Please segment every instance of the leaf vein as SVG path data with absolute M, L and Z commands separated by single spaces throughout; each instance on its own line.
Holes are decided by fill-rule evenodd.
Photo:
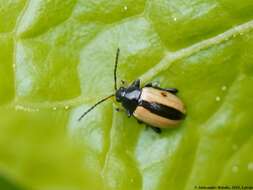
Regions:
M 167 52 L 164 58 L 155 66 L 142 75 L 140 78 L 144 83 L 149 81 L 150 80 L 155 76 L 161 72 L 169 68 L 171 64 L 177 60 L 190 56 L 197 52 L 201 51 L 201 50 L 209 48 L 210 46 L 219 44 L 231 38 L 232 37 L 243 34 L 252 30 L 253 28 L 253 20 L 252 20 L 248 22 L 234 27 L 216 36 L 202 41 L 191 46 L 172 53 L 171 52 Z

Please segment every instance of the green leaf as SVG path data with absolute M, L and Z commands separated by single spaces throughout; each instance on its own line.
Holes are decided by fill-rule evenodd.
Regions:
M 14 188 L 41 189 L 107 189 L 114 190 L 132 189 L 157 190 L 178 189 L 192 189 L 196 186 L 241 185 L 253 187 L 253 155 L 252 151 L 253 141 L 252 133 L 253 95 L 253 2 L 249 0 L 238 1 L 232 0 L 211 1 L 195 0 L 153 0 L 149 1 L 137 0 L 122 0 L 114 1 L 104 0 L 94 1 L 78 0 L 18 1 L 0 0 L 0 170 L 1 174 L 0 189 Z M 134 118 L 128 118 L 124 112 L 116 113 L 115 108 L 121 106 L 111 99 L 99 106 L 87 115 L 81 122 L 77 121 L 81 114 L 98 100 L 114 92 L 113 73 L 114 61 L 117 48 L 121 50 L 118 68 L 118 79 L 130 82 L 137 78 L 141 78 L 142 84 L 152 81 L 159 82 L 162 87 L 175 87 L 179 89 L 179 96 L 187 107 L 187 117 L 178 127 L 164 129 L 160 135 L 142 125 L 138 124 Z

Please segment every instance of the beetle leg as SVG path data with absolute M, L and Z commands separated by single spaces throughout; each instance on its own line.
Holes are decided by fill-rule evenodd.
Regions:
M 139 124 L 143 124 L 143 122 L 137 119 L 137 121 Z
M 156 133 L 161 134 L 161 132 L 162 132 L 160 128 L 155 127 L 151 127 L 151 129 L 155 131 Z
M 121 84 L 124 85 L 126 84 L 126 81 L 122 80 L 121 79 Z
M 123 110 L 121 109 L 117 107 L 116 106 L 115 111 L 119 112 Z
M 140 79 L 138 79 L 134 81 L 131 85 L 132 86 L 134 86 L 138 88 L 140 87 Z
M 144 87 L 153 87 L 155 86 L 151 83 L 147 83 Z
M 169 92 L 173 94 L 175 94 L 179 91 L 175 88 L 163 88 L 155 86 L 153 86 L 153 88 L 164 91 Z
M 151 126 L 147 124 L 146 125 L 146 129 L 150 128 L 155 132 L 158 134 L 161 134 L 162 131 L 161 128 Z
M 153 84 L 154 83 L 149 83 L 144 86 L 146 87 L 150 87 L 160 90 L 169 92 L 173 94 L 175 94 L 179 91 L 175 88 L 162 88 L 158 86 Z
M 173 94 L 175 94 L 179 91 L 175 88 L 165 88 L 164 90 Z
M 131 114 L 130 110 L 126 110 L 128 118 L 129 117 L 131 117 L 132 113 Z

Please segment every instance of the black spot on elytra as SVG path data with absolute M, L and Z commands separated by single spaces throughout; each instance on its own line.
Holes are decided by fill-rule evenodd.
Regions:
M 165 92 L 161 92 L 161 94 L 163 97 L 167 97 L 167 94 Z

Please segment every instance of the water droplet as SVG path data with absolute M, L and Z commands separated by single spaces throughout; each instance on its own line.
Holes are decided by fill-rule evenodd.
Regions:
M 69 110 L 69 106 L 68 106 L 63 107 L 67 110 L 68 108 Z
M 223 85 L 225 86 L 222 86 L 221 90 L 222 88 L 222 91 L 226 91 L 227 90 L 227 86 Z
M 215 99 L 218 103 L 221 99 L 218 95 Z
M 55 107 L 53 107 L 54 112 L 56 110 L 58 109 Z
M 174 19 L 172 20 L 177 21 L 177 18 L 175 17 L 172 18 Z
M 128 6 L 124 6 L 124 10 L 127 11 L 128 10 Z
M 16 64 L 14 63 L 12 65 L 14 70 L 16 68 Z
M 251 163 L 248 163 L 248 170 L 253 171 L 253 162 L 249 162 Z
M 240 35 L 243 35 L 242 31 L 241 33 L 240 31 Z
M 238 166 L 234 166 L 233 165 L 232 170 L 234 173 L 238 172 L 239 169 Z

